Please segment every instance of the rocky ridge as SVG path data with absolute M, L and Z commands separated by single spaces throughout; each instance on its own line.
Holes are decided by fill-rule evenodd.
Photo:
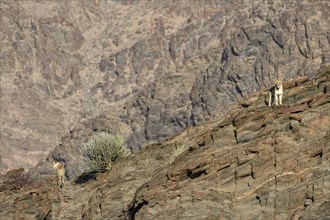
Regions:
M 45 180 L 17 191 L 10 191 L 0 186 L 0 197 L 3 202 L 0 205 L 0 219 L 153 219 L 307 219 L 326 219 L 330 217 L 330 165 L 330 66 L 318 72 L 314 78 L 302 77 L 284 83 L 284 92 L 283 105 L 267 107 L 266 89 L 243 100 L 221 119 L 188 129 L 163 142 L 151 145 L 136 153 L 115 163 L 111 171 L 96 176 L 94 180 L 78 179 L 69 183 L 67 187 L 61 190 L 56 187 L 54 178 Z M 183 144 L 188 148 L 177 157 L 173 158 L 173 149 Z
M 104 130 L 121 133 L 126 136 L 129 147 L 134 150 L 140 149 L 145 143 L 164 139 L 177 132 L 222 117 L 230 106 L 248 95 L 267 87 L 278 77 L 289 79 L 298 76 L 310 76 L 318 69 L 329 64 L 330 42 L 329 38 L 330 8 L 328 1 L 283 1 L 279 0 L 267 1 L 166 1 L 128 1 L 94 0 L 86 1 L 4 0 L 0 2 L 1 26 L 1 56 L 0 102 L 1 138 L 0 173 L 14 168 L 35 166 L 39 160 L 38 171 L 47 173 L 47 159 L 59 157 L 69 164 L 70 178 L 79 173 L 74 168 L 77 148 L 95 131 Z

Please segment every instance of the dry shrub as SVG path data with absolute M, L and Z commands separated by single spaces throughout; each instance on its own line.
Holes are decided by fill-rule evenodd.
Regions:
M 183 144 L 179 144 L 181 145 L 178 145 L 174 148 L 171 156 L 171 160 L 173 161 L 181 154 L 187 150 L 187 147 Z
M 18 168 L 20 169 L 16 169 L 8 171 L 5 175 L 3 179 L 2 188 L 9 190 L 18 190 L 23 188 L 28 185 L 30 185 L 34 183 L 38 180 L 38 175 L 34 172 L 29 171 L 25 171 L 24 168 Z

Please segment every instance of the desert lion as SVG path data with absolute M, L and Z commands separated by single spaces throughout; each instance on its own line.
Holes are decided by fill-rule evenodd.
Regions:
M 53 161 L 52 164 L 52 168 L 56 169 L 58 181 L 58 186 L 59 184 L 60 188 L 65 187 L 65 164 L 63 162 Z
M 272 104 L 272 98 L 274 95 L 274 104 L 277 105 L 282 105 L 283 89 L 282 80 L 279 79 L 275 81 L 275 85 L 270 88 L 269 93 L 269 100 L 268 105 L 271 106 Z

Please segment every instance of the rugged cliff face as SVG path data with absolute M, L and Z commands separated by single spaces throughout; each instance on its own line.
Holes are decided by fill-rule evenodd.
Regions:
M 170 141 L 188 143 L 189 149 L 166 168 L 156 174 L 136 191 L 133 202 L 128 210 L 128 216 L 132 219 L 176 219 L 180 217 L 196 219 L 219 219 L 219 215 L 225 219 L 325 219 L 330 217 L 330 168 L 329 164 L 330 156 L 330 95 L 328 89 L 330 85 L 330 67 L 314 80 L 307 81 L 303 78 L 284 84 L 284 105 L 273 108 L 264 107 L 264 93 L 259 93 L 241 102 L 241 107 L 233 109 L 224 119 L 208 125 L 196 135 L 189 134 L 189 130 L 175 137 Z
M 307 75 L 311 76 L 315 70 L 330 63 L 329 50 L 329 37 L 330 9 L 327 1 L 298 1 L 294 2 L 270 1 L 158 1 L 113 1 L 109 0 L 71 1 L 60 1 L 42 0 L 20 1 L 2 0 L 1 5 L 1 88 L 1 141 L 0 173 L 15 167 L 32 167 L 39 161 L 40 168 L 47 157 L 59 157 L 74 165 L 76 148 L 98 129 L 125 134 L 130 149 L 137 150 L 145 143 L 166 138 L 172 134 L 223 116 L 230 106 L 244 97 L 268 86 L 276 77 L 289 78 Z M 70 176 L 78 173 L 70 166 Z
M 10 187 L 3 182 L 0 187 L 0 219 L 153 219 L 280 219 L 326 219 L 330 217 L 330 78 L 330 66 L 311 79 L 304 77 L 285 82 L 283 105 L 271 107 L 266 106 L 266 89 L 243 100 L 226 115 L 222 119 L 187 129 L 163 142 L 152 145 L 115 163 L 111 171 L 97 175 L 95 179 L 79 178 L 68 183 L 66 188 L 60 190 L 55 183 L 55 177 L 30 185 L 18 191 L 9 190 Z M 175 158 L 172 152 L 181 145 L 186 146 L 185 151 Z M 7 180 L 5 175 L 0 180 Z

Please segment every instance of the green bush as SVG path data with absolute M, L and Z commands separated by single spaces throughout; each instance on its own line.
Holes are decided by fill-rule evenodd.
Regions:
M 128 153 L 127 149 L 124 143 L 124 139 L 119 135 L 115 134 L 111 134 L 104 132 L 100 132 L 91 137 L 91 139 L 83 145 L 82 150 L 82 157 L 84 165 L 84 169 L 89 172 L 103 172 L 111 169 L 112 162 L 119 158 L 127 155 Z

